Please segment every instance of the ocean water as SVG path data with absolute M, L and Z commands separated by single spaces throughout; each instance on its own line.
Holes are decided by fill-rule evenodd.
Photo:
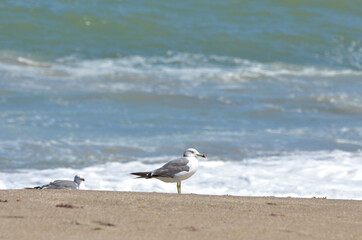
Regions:
M 32 1 L 8 0 L 0 3 L 0 189 L 19 189 L 46 183 L 56 179 L 72 179 L 76 173 L 86 177 L 86 188 L 93 190 L 143 191 L 176 193 L 176 184 L 168 184 L 155 180 L 134 179 L 129 173 L 157 168 L 167 161 L 181 156 L 186 148 L 194 147 L 207 156 L 207 160 L 201 160 L 198 172 L 191 178 L 183 182 L 182 189 L 185 193 L 263 196 L 321 197 L 362 200 L 362 4 L 358 1 L 245 1 L 227 0 L 215 3 L 204 0 L 175 2 L 165 1 L 68 1 L 64 0 L 44 1 Z

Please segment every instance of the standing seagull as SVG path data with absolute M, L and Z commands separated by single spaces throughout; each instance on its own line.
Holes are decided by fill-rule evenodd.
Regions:
M 184 153 L 183 157 L 173 160 L 168 162 L 160 168 L 149 172 L 135 172 L 130 174 L 140 176 L 137 178 L 145 178 L 147 179 L 152 178 L 156 178 L 164 182 L 177 182 L 177 186 L 178 194 L 182 193 L 181 192 L 181 181 L 187 179 L 193 175 L 197 171 L 198 167 L 198 161 L 197 157 L 201 157 L 206 158 L 204 154 L 199 153 L 196 149 L 192 148 L 188 148 Z
M 77 175 L 74 177 L 74 181 L 68 180 L 58 180 L 51 182 L 48 184 L 41 186 L 34 187 L 33 189 L 78 189 L 85 180 L 85 179 Z M 32 188 L 27 188 L 30 189 Z

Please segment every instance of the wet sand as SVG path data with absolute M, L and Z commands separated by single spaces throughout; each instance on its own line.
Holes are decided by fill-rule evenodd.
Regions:
M 252 197 L 218 196 L 187 194 L 178 195 L 174 194 L 98 191 L 46 190 L 0 190 L 0 239 L 144 239 L 362 239 L 362 201 L 350 200 L 334 200 L 318 198 L 307 199 L 264 197 Z

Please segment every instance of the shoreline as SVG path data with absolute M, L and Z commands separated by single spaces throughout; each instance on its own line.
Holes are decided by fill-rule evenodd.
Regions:
M 0 239 L 147 239 L 277 239 L 359 239 L 362 234 L 362 201 L 318 198 L 298 198 L 252 197 L 209 195 L 130 192 L 80 190 L 0 190 Z

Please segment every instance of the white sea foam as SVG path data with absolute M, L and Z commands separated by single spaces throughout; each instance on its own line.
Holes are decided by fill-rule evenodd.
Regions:
M 0 54 L 0 71 L 16 77 L 20 76 L 30 78 L 34 77 L 42 79 L 56 78 L 64 81 L 78 79 L 85 80 L 96 79 L 100 77 L 117 78 L 122 78 L 124 81 L 127 77 L 140 80 L 154 80 L 164 79 L 176 81 L 185 81 L 191 84 L 199 84 L 206 81 L 213 81 L 227 83 L 242 82 L 262 78 L 283 78 L 287 77 L 288 81 L 295 81 L 289 77 L 315 77 L 362 76 L 362 72 L 357 70 L 347 69 L 334 69 L 325 67 L 305 66 L 300 66 L 283 63 L 265 63 L 253 62 L 248 60 L 222 56 L 206 56 L 199 54 L 175 53 L 170 53 L 165 56 L 146 57 L 137 55 L 112 59 L 100 59 L 86 60 L 73 57 L 62 58 L 55 62 L 48 63 L 17 56 Z M 114 87 L 123 89 L 126 85 L 119 85 L 118 81 Z M 35 87 L 38 85 L 25 85 L 25 87 Z
M 240 162 L 228 161 L 222 161 L 215 159 L 209 161 L 201 160 L 199 170 L 193 177 L 183 182 L 182 189 L 184 193 L 250 196 L 307 197 L 323 197 L 341 199 L 362 199 L 362 152 L 353 153 L 335 150 L 331 152 L 301 152 L 291 155 L 276 157 L 265 157 L 246 159 Z M 0 189 L 17 189 L 44 184 L 56 179 L 72 179 L 75 174 L 82 174 L 86 179 L 86 188 L 92 190 L 138 191 L 176 193 L 176 184 L 166 183 L 153 179 L 136 179 L 128 173 L 136 171 L 151 170 L 160 166 L 162 164 L 147 164 L 139 162 L 120 163 L 116 162 L 110 162 L 105 164 L 92 166 L 77 170 L 65 168 L 38 170 L 25 169 L 14 172 L 1 172 L 0 177 Z
M 243 82 L 252 79 L 264 78 L 293 77 L 324 77 L 347 76 L 362 76 L 362 72 L 349 69 L 344 69 L 338 70 L 325 67 L 320 68 L 312 66 L 299 66 L 282 63 L 261 63 L 227 57 L 217 56 L 206 56 L 195 54 L 190 54 L 180 53 L 161 57 L 159 56 L 154 57 L 132 56 L 115 59 L 73 60 L 70 65 L 67 61 L 60 61 L 61 64 L 55 65 L 54 68 L 57 72 L 65 72 L 70 76 L 74 76 L 80 78 L 87 78 L 97 76 L 130 76 L 150 79 L 167 78 L 169 81 L 169 76 L 177 76 L 172 80 L 190 81 L 195 84 L 200 82 L 207 81 L 239 82 Z

